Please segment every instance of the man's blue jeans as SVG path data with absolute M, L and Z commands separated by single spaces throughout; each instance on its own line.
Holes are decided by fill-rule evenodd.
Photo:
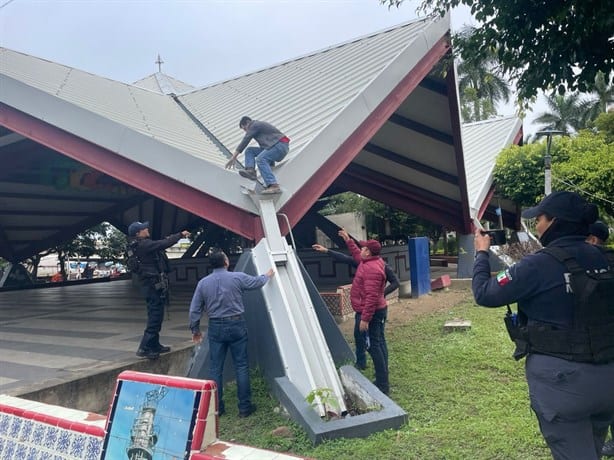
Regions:
M 387 307 L 376 310 L 369 324 L 369 328 L 370 346 L 368 351 L 373 361 L 375 373 L 375 384 L 383 393 L 388 394 L 389 390 L 388 355 L 388 350 L 384 331 L 387 314 Z
M 366 354 L 367 350 L 366 337 L 370 337 L 369 332 L 361 332 L 359 329 L 361 318 L 361 313 L 355 312 L 354 338 L 355 340 L 356 367 L 363 370 L 366 366 Z M 388 350 L 385 335 L 381 341 L 384 360 L 387 369 L 388 366 Z M 387 317 L 387 309 L 383 314 L 384 318 L 382 325 L 382 334 L 384 333 L 386 317 Z
M 361 319 L 361 313 L 355 312 L 354 338 L 355 340 L 356 367 L 360 369 L 366 368 L 366 352 L 367 348 L 365 342 L 366 334 L 359 330 L 359 326 Z
M 223 372 L 227 351 L 230 350 L 235 371 L 237 388 L 239 412 L 248 412 L 251 408 L 251 392 L 249 371 L 247 326 L 245 320 L 223 320 L 214 318 L 209 320 L 208 333 L 210 360 L 209 375 L 216 382 L 218 389 L 219 412 L 225 412 L 223 396 Z
M 263 180 L 266 186 L 277 183 L 277 179 L 272 172 L 271 166 L 276 162 L 283 160 L 289 151 L 289 143 L 285 142 L 278 142 L 269 149 L 265 149 L 258 147 L 250 147 L 245 150 L 245 167 L 254 169 L 256 164 L 257 164 Z

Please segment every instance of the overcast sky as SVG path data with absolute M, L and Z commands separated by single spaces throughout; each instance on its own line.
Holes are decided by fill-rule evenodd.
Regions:
M 0 0 L 0 45 L 11 49 L 130 84 L 157 71 L 156 59 L 159 52 L 163 61 L 162 72 L 197 87 L 228 79 L 414 19 L 420 0 L 407 0 L 398 8 L 389 9 L 377 0 Z M 452 28 L 456 29 L 473 22 L 470 13 L 465 9 L 452 12 Z M 513 115 L 515 110 L 513 103 L 500 108 L 502 115 Z M 525 132 L 534 131 L 525 122 Z

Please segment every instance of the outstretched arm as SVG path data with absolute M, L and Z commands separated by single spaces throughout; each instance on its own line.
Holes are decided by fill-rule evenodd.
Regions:
M 345 242 L 353 258 L 357 265 L 361 262 L 362 258 L 361 257 L 360 250 L 354 241 L 349 235 L 345 229 L 340 229 L 338 234 Z
M 349 264 L 355 267 L 359 264 L 350 256 L 337 251 L 331 250 L 322 246 L 318 244 L 315 244 L 311 246 L 316 251 L 330 255 L 335 261 Z

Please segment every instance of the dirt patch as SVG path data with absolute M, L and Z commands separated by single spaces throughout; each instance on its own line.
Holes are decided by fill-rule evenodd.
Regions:
M 398 299 L 394 298 L 388 300 L 388 325 L 391 327 L 404 324 L 409 322 L 421 315 L 448 309 L 463 303 L 472 301 L 473 297 L 470 289 L 449 289 L 447 290 L 439 290 L 415 299 L 411 298 Z M 353 334 L 354 321 L 353 316 L 339 325 L 340 328 L 344 335 L 349 336 Z

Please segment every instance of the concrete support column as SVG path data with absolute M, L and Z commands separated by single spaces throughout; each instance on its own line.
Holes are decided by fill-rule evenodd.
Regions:
M 472 234 L 457 234 L 458 242 L 458 257 L 457 278 L 472 278 L 474 258 L 475 258 L 474 235 Z

